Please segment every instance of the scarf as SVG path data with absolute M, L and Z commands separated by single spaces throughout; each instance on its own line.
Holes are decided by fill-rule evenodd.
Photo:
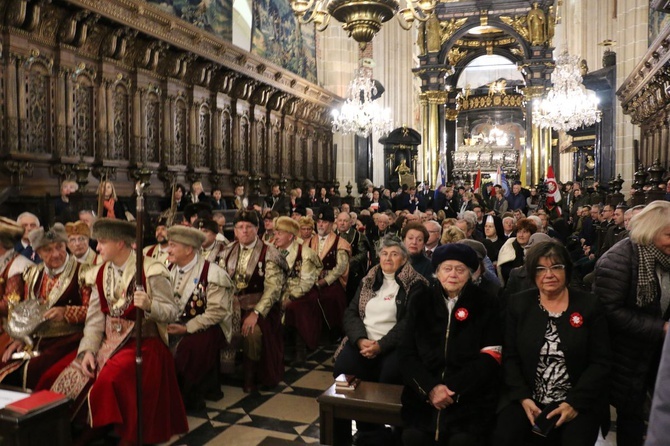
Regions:
M 112 219 L 116 218 L 114 211 L 115 200 L 112 198 L 108 199 L 110 200 L 105 200 L 103 203 L 104 207 L 107 211 L 107 213 L 106 217 Z
M 638 284 L 637 287 L 637 304 L 640 308 L 651 303 L 658 292 L 658 281 L 655 270 L 656 262 L 660 264 L 663 269 L 670 271 L 670 257 L 661 252 L 654 244 L 647 246 L 639 246 Z

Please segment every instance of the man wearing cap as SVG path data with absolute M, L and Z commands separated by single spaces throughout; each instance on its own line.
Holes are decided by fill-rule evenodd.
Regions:
M 337 335 L 341 329 L 343 314 L 347 304 L 345 292 L 347 284 L 349 265 L 352 250 L 350 244 L 340 236 L 333 232 L 333 224 L 335 220 L 333 207 L 323 205 L 319 210 L 317 221 L 317 235 L 311 238 L 308 246 L 317 253 L 323 264 L 323 269 L 316 284 L 319 291 L 319 301 L 323 310 L 326 323 L 333 334 Z
M 67 234 L 67 247 L 78 262 L 85 265 L 96 265 L 103 262 L 102 260 L 96 252 L 90 248 L 89 242 L 90 240 L 90 229 L 88 225 L 80 220 L 74 223 L 70 222 L 65 225 L 65 229 Z
M 262 236 L 262 240 L 266 243 L 273 244 L 274 230 L 274 220 L 279 217 L 280 214 L 276 211 L 272 211 L 268 210 L 264 215 L 263 220 L 264 228 L 264 232 Z
M 144 258 L 141 283 L 136 285 L 136 253 L 132 248 L 136 235 L 135 223 L 106 218 L 97 220 L 93 226 L 93 235 L 98 241 L 98 250 L 105 263 L 88 269 L 84 282 L 93 288 L 83 338 L 80 342 L 76 362 L 62 373 L 54 383 L 53 390 L 68 394 L 76 402 L 82 404 L 88 394 L 89 422 L 93 429 L 112 425 L 121 439 L 121 444 L 133 444 L 137 437 L 136 369 L 134 328 L 137 311 L 143 310 L 141 347 L 143 363 L 142 368 L 143 410 L 142 419 L 143 439 L 145 443 L 159 443 L 168 441 L 173 435 L 186 432 L 188 427 L 176 377 L 173 358 L 167 346 L 166 324 L 177 319 L 179 311 L 173 292 L 168 270 L 163 264 L 149 257 Z M 86 384 L 92 380 L 91 389 L 86 392 Z
M 168 264 L 168 256 L 167 219 L 166 217 L 160 217 L 156 223 L 155 236 L 157 243 L 153 245 L 146 246 L 143 250 L 143 255 L 154 259 L 167 266 Z
M 372 249 L 371 245 L 366 236 L 352 227 L 354 220 L 349 212 L 340 212 L 336 219 L 336 233 L 350 244 L 352 252 L 349 267 L 349 276 L 347 282 L 346 291 L 347 301 L 352 299 L 363 277 L 367 274 L 369 267 L 370 252 Z
M 243 210 L 237 213 L 234 220 L 234 229 L 236 241 L 227 246 L 222 255 L 220 262 L 232 280 L 235 288 L 235 298 L 233 299 L 232 342 L 223 353 L 223 373 L 230 373 L 234 372 L 234 359 L 240 342 L 242 343 L 244 358 L 244 381 L 243 390 L 248 393 L 256 389 L 256 374 L 261 384 L 268 386 L 276 386 L 283 376 L 283 341 L 281 333 L 281 312 L 280 299 L 287 269 L 286 261 L 275 247 L 262 242 L 258 236 L 258 214 L 254 211 Z
M 8 305 L 10 301 L 18 301 L 23 300 L 24 292 L 24 288 L 23 272 L 35 264 L 14 250 L 15 243 L 19 241 L 25 230 L 15 221 L 5 217 L 0 217 L 0 316 L 6 318 L 8 311 Z M 4 348 L 6 343 L 0 343 L 0 348 Z
M 202 257 L 210 262 L 218 264 L 220 256 L 225 247 L 229 242 L 224 238 L 225 242 L 221 241 L 217 238 L 219 227 L 215 221 L 210 219 L 199 219 L 194 222 L 193 227 L 197 229 L 203 233 L 204 237 L 201 247 L 202 249 Z M 170 232 L 168 229 L 168 235 Z
M 168 259 L 171 264 L 170 275 L 175 297 L 178 301 L 180 314 L 175 323 L 169 324 L 167 328 L 175 359 L 175 365 L 185 403 L 187 408 L 204 407 L 202 382 L 209 374 L 218 372 L 219 350 L 232 338 L 232 308 L 233 286 L 226 272 L 216 264 L 209 261 L 199 251 L 205 240 L 205 233 L 198 229 L 181 226 L 173 226 L 168 231 Z
M 10 378 L 4 382 L 26 388 L 35 389 L 42 377 L 54 366 L 54 377 L 66 366 L 67 362 L 58 367 L 57 363 L 69 354 L 72 359 L 82 335 L 90 294 L 90 288 L 80 285 L 79 275 L 81 265 L 66 251 L 67 235 L 63 224 L 57 223 L 50 229 L 38 228 L 30 232 L 30 244 L 38 255 L 43 259 L 43 263 L 31 267 L 24 273 L 25 291 L 24 299 L 35 299 L 48 308 L 42 317 L 45 321 L 31 335 L 33 348 L 39 351 L 39 356 L 33 357 L 26 355 L 18 360 L 13 360 L 12 355 L 28 349 L 23 339 L 13 339 L 4 351 L 0 365 L 0 379 Z
M 306 355 L 306 347 L 312 350 L 317 348 L 322 325 L 320 311 L 317 300 L 318 294 L 314 287 L 323 266 L 317 254 L 310 248 L 296 241 L 299 231 L 299 224 L 293 219 L 283 216 L 277 219 L 275 223 L 275 231 L 274 244 L 285 257 L 288 265 L 287 279 L 282 292 L 282 306 L 285 312 L 284 323 L 287 330 L 287 337 L 295 348 L 295 362 L 304 362 Z

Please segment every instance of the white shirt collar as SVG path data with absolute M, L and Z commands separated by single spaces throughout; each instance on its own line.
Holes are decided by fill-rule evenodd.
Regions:
M 258 240 L 257 236 L 252 243 L 248 245 L 243 245 L 245 244 L 240 243 L 241 246 L 244 250 L 244 248 L 252 250 L 254 249 Z
M 192 260 L 189 263 L 182 267 L 180 267 L 176 265 L 180 273 L 186 273 L 190 271 L 194 268 L 198 261 L 199 257 L 197 253 Z

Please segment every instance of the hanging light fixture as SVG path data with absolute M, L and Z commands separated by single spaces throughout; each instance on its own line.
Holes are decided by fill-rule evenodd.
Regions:
M 390 132 L 393 124 L 391 109 L 383 108 L 375 102 L 378 92 L 375 82 L 372 78 L 372 60 L 363 60 L 360 67 L 355 71 L 355 75 L 348 87 L 348 96 L 340 110 L 333 110 L 332 114 L 333 118 L 332 125 L 333 132 L 339 132 L 344 134 L 355 133 L 362 137 L 367 137 L 373 132 L 380 136 L 384 136 Z
M 570 56 L 567 51 L 563 51 L 556 60 L 556 66 L 552 76 L 553 87 L 549 91 L 545 97 L 533 104 L 533 123 L 543 128 L 552 128 L 557 131 L 564 131 L 573 130 L 583 126 L 590 126 L 601 120 L 601 113 L 598 109 L 599 100 L 595 92 L 586 89 L 582 82 L 579 64 L 580 60 L 578 56 Z
M 401 9 L 397 0 L 289 0 L 291 7 L 301 23 L 314 23 L 318 31 L 323 31 L 328 27 L 331 16 L 341 23 L 347 34 L 363 46 L 372 40 L 383 24 L 396 15 L 403 29 L 409 30 L 415 20 L 426 21 L 435 10 L 439 0 L 405 0 L 406 7 Z

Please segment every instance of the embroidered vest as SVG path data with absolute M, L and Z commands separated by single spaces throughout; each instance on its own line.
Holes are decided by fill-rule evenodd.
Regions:
M 287 279 L 297 278 L 301 277 L 300 276 L 302 265 L 302 251 L 303 245 L 298 244 L 298 250 L 296 258 L 293 267 L 290 268 L 287 275 Z
M 210 265 L 210 261 L 205 261 L 197 284 L 187 302 L 186 303 L 180 316 L 180 321 L 184 323 L 193 318 L 204 313 L 207 305 L 207 298 L 206 291 L 208 284 L 208 274 Z
M 337 252 L 339 244 L 340 238 L 338 234 L 335 240 L 329 251 L 322 259 L 323 271 L 329 271 L 335 268 L 337 264 Z
M 259 240 L 258 243 L 263 243 L 262 250 L 257 263 L 249 280 L 247 287 L 243 290 L 237 293 L 238 297 L 247 294 L 262 293 L 264 289 L 264 282 L 266 263 L 265 259 L 268 247 L 266 244 Z M 228 265 L 230 257 L 233 251 L 232 249 L 227 256 L 225 264 Z M 235 271 L 228 271 L 230 277 L 234 278 Z
M 109 302 L 105 293 L 105 289 L 103 280 L 104 271 L 108 265 L 106 261 L 99 269 L 96 279 L 96 286 L 98 291 L 100 304 L 102 313 L 106 315 L 110 314 Z M 134 321 L 136 314 L 136 308 L 134 305 L 132 297 L 135 287 L 135 278 L 134 276 L 126 289 L 127 302 L 122 311 L 120 317 Z M 145 290 L 147 290 L 146 277 L 143 271 L 142 278 L 142 283 Z

